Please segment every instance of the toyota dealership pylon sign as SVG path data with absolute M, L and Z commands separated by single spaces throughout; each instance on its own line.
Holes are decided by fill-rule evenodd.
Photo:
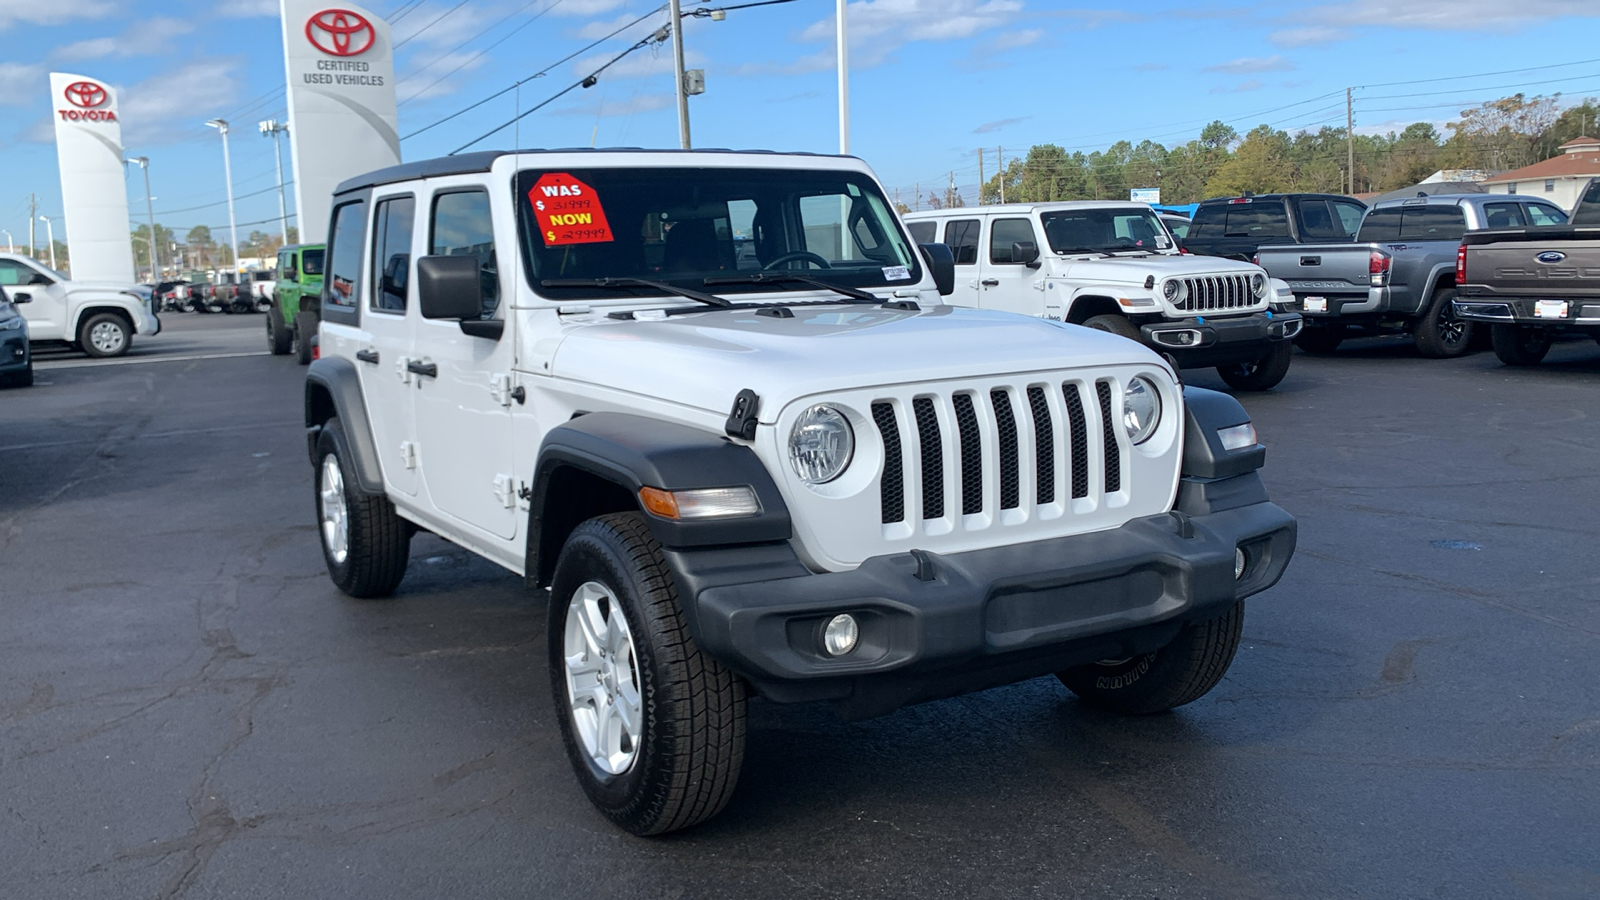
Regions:
M 393 52 L 388 25 L 380 16 L 360 7 L 346 4 L 330 5 L 330 0 L 280 0 L 287 71 L 290 138 L 300 238 L 305 243 L 325 241 L 332 192 L 340 181 L 376 169 L 400 163 L 393 67 Z
M 74 280 L 132 283 L 136 280 L 129 231 L 129 218 L 117 93 L 112 87 L 99 80 L 76 74 L 50 73 L 50 86 L 61 182 L 65 236 Z

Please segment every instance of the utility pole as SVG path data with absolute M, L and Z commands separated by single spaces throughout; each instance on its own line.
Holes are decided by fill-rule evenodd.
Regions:
M 29 221 L 28 244 L 28 254 L 29 258 L 36 258 L 35 253 L 36 240 L 35 239 L 35 222 L 38 214 L 37 207 L 38 207 L 36 195 L 30 192 L 29 199 Z
M 215 119 L 207 122 L 208 126 L 217 128 L 222 138 L 224 154 L 225 176 L 227 184 L 229 219 L 234 271 L 239 271 L 239 251 L 234 204 L 233 184 L 231 178 L 231 164 L 228 139 L 229 129 L 229 123 L 222 119 Z
M 691 144 L 686 85 L 685 59 L 682 35 L 683 23 L 680 0 L 670 0 L 671 29 L 680 143 L 680 149 L 691 149 Z
M 280 209 L 280 236 L 284 245 L 288 244 L 286 210 L 281 152 L 281 142 L 278 136 L 288 131 L 287 123 L 279 123 L 273 118 L 258 124 L 262 135 L 273 139 L 277 165 L 278 195 L 278 202 Z
M 997 145 L 997 161 L 996 166 L 998 175 L 999 191 L 999 203 L 1003 205 L 1006 203 L 1004 190 L 1005 180 L 1005 168 L 1003 160 L 1003 148 Z
M 1347 87 L 1347 154 L 1348 178 L 1348 193 L 1354 194 L 1354 160 L 1352 88 Z
M 847 0 L 836 0 L 836 39 L 837 75 L 839 102 L 839 142 L 841 155 L 849 155 L 848 53 L 846 18 L 846 8 Z
M 914 188 L 914 211 L 920 210 L 920 182 L 916 182 Z
M 983 191 L 986 183 L 984 177 L 984 148 L 978 148 L 978 164 L 979 186 L 977 205 L 983 205 Z

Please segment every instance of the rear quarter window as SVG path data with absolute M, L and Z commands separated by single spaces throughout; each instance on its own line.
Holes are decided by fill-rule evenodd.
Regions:
M 1600 178 L 1590 182 L 1579 204 L 1574 210 L 1571 220 L 1572 224 L 1589 226 L 1600 225 Z
M 1465 217 L 1460 207 L 1453 205 L 1425 205 L 1376 209 L 1367 214 L 1356 239 L 1361 242 L 1460 240 L 1466 229 Z
M 353 325 L 359 322 L 357 311 L 362 289 L 362 258 L 365 245 L 366 221 L 366 200 L 344 203 L 335 209 L 326 253 L 329 265 L 322 292 L 322 316 L 327 319 Z

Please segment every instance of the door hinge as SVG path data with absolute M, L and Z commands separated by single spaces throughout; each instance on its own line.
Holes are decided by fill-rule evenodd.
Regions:
M 533 494 L 531 487 L 524 482 L 518 488 L 517 494 L 518 498 L 524 501 L 531 501 Z
M 508 374 L 496 374 L 491 377 L 490 391 L 493 398 L 500 406 L 509 407 L 513 399 L 511 382 L 513 377 Z
M 412 382 L 412 374 L 408 366 L 410 359 L 403 356 L 397 359 L 395 364 L 397 373 L 403 384 L 408 384 Z
M 515 508 L 516 494 L 514 480 L 510 475 L 495 475 L 494 483 L 495 496 L 506 509 Z
M 417 449 L 417 445 L 411 441 L 401 441 L 399 449 L 400 455 L 405 468 L 410 469 L 416 469 L 418 456 Z

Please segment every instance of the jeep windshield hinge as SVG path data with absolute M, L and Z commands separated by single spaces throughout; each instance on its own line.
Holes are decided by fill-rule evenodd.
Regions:
M 755 440 L 760 404 L 760 397 L 751 389 L 743 389 L 737 394 L 724 429 L 728 435 L 746 440 Z

